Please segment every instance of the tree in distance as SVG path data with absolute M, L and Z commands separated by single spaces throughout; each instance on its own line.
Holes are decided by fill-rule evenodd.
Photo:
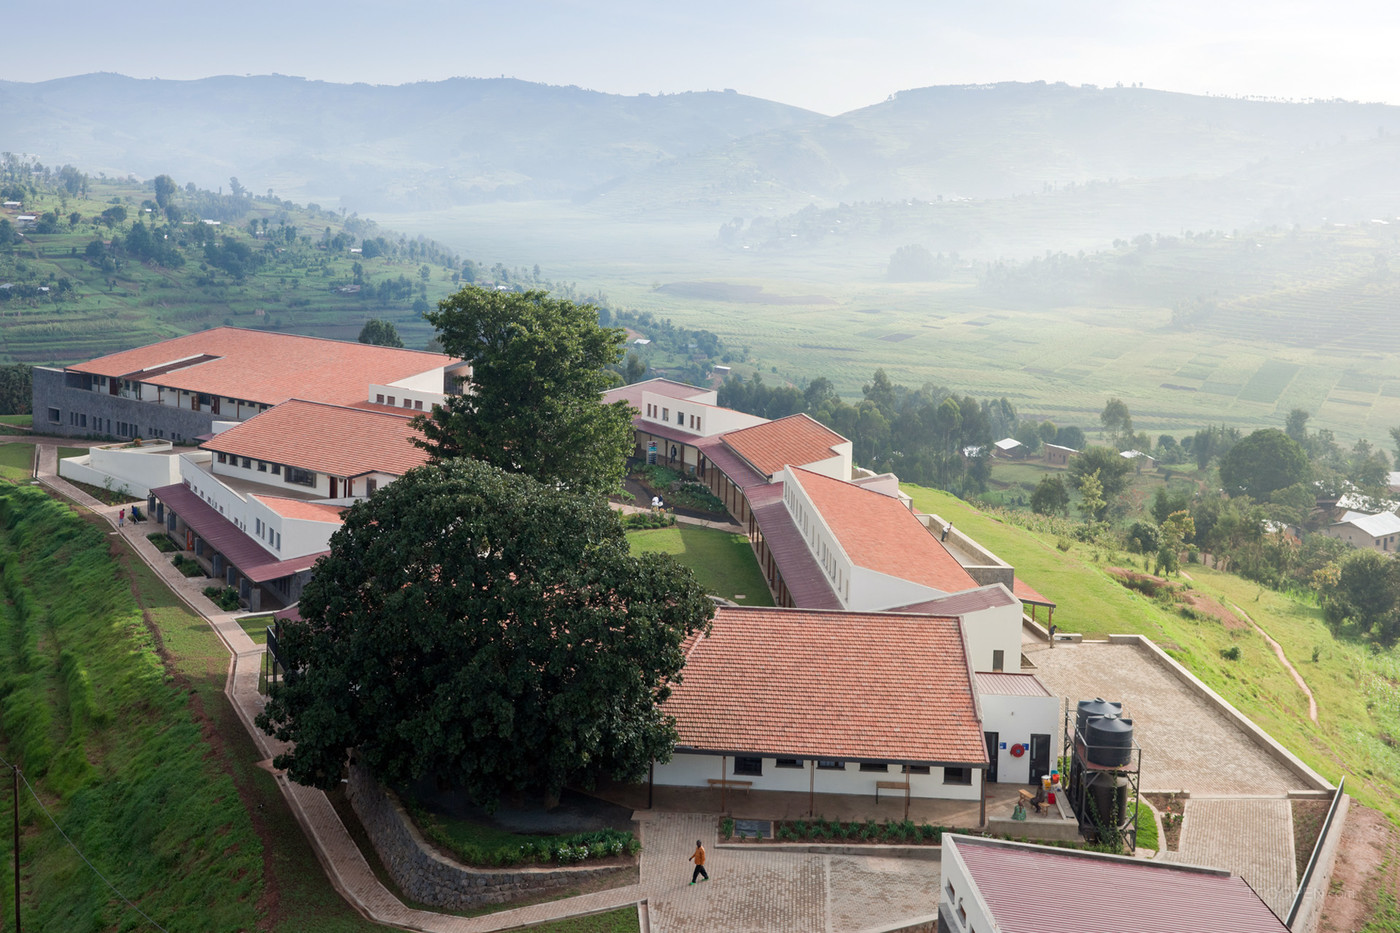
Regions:
M 472 364 L 472 387 L 416 421 L 425 436 L 420 443 L 436 462 L 466 456 L 576 491 L 604 495 L 620 487 L 627 453 L 633 448 L 632 410 L 626 402 L 603 404 L 600 394 L 611 384 L 607 369 L 622 359 L 625 331 L 600 326 L 593 306 L 551 298 L 544 291 L 504 292 L 468 286 L 445 300 L 425 316 L 436 327 L 445 352 Z
M 1111 447 L 1091 446 L 1084 449 L 1071 460 L 1069 471 L 1071 481 L 1083 497 L 1086 481 L 1092 475 L 1098 488 L 1096 499 L 1101 503 L 1090 520 L 1104 520 L 1108 509 L 1126 488 L 1129 474 L 1132 470 L 1132 464 Z
M 1133 425 L 1128 408 L 1122 400 L 1115 398 L 1110 398 L 1106 404 L 1100 416 L 1101 425 L 1104 433 L 1111 438 L 1124 438 L 1131 437 L 1133 433 Z
M 369 319 L 363 326 L 358 337 L 359 343 L 397 348 L 403 348 L 404 345 L 393 323 L 378 319 Z
M 1232 495 L 1244 494 L 1257 501 L 1266 501 L 1272 493 L 1306 480 L 1310 474 L 1307 455 L 1295 440 L 1275 427 L 1255 431 L 1235 444 L 1223 458 L 1220 465 L 1221 483 L 1226 492 Z
M 1069 497 L 1065 482 L 1062 477 L 1055 475 L 1043 477 L 1032 494 L 1031 507 L 1035 513 L 1045 515 L 1068 514 Z
M 691 573 L 666 554 L 632 556 L 620 523 L 605 503 L 467 458 L 415 469 L 351 509 L 301 596 L 301 622 L 284 623 L 280 642 L 290 675 L 273 687 L 258 726 L 296 747 L 275 760 L 297 782 L 327 789 L 338 786 L 349 748 L 380 780 L 394 784 L 429 778 L 462 788 L 489 810 L 506 794 L 534 793 L 554 802 L 565 785 L 589 786 L 596 777 L 640 781 L 652 760 L 668 761 L 676 739 L 674 722 L 659 706 L 682 671 L 686 637 L 708 628 L 714 607 Z

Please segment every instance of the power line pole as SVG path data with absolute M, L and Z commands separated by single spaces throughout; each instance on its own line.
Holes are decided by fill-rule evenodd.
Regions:
M 21 915 L 20 894 L 21 890 L 20 871 L 20 837 L 18 805 L 20 772 L 17 766 L 12 766 L 13 774 L 13 795 L 14 887 L 15 933 L 21 933 Z

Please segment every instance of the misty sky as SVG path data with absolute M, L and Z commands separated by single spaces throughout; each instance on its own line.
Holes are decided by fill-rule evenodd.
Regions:
M 60 5 L 31 2 L 6 4 L 0 80 L 36 81 L 97 71 L 177 79 L 223 74 L 278 73 L 335 81 L 394 84 L 459 76 L 499 76 L 627 94 L 729 88 L 832 115 L 878 102 L 896 90 L 933 85 L 1036 79 L 1110 85 L 1118 82 L 1186 92 L 1298 98 L 1322 97 L 1400 103 L 1400 3 L 1187 1 L 1169 4 L 1080 0 L 984 3 L 973 0 L 703 0 L 376 0 L 249 0 L 236 4 L 134 0 L 122 3 L 70 0 Z

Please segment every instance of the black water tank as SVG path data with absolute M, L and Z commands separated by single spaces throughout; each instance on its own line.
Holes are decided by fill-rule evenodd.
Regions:
M 1089 776 L 1088 794 L 1089 810 L 1088 817 L 1091 823 L 1108 828 L 1120 828 L 1125 825 L 1127 816 L 1127 805 L 1130 789 L 1128 780 L 1115 774 L 1097 773 Z
M 1113 768 L 1127 766 L 1131 760 L 1133 740 L 1133 724 L 1131 719 L 1123 719 L 1117 716 L 1102 716 L 1089 720 L 1085 734 L 1086 742 L 1086 756 L 1090 764 Z
M 1088 721 L 1091 717 L 1108 716 L 1121 716 L 1123 704 L 1106 701 L 1100 697 L 1093 700 L 1080 701 L 1077 706 L 1076 725 L 1076 734 L 1082 736 L 1087 735 L 1086 729 Z

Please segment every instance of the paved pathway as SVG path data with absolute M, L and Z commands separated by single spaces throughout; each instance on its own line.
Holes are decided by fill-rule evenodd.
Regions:
M 1279 916 L 1286 916 L 1296 890 L 1296 867 L 1290 802 L 1283 798 L 1193 798 L 1186 803 L 1178 851 L 1165 851 L 1159 855 L 1162 860 L 1224 868 L 1240 875 Z
M 407 907 L 379 882 L 323 792 L 295 784 L 278 774 L 276 780 L 292 811 L 316 849 L 332 883 L 350 903 L 372 920 L 394 927 L 438 933 L 485 933 L 646 902 L 653 933 L 685 933 L 692 930 L 761 931 L 790 930 L 838 932 L 883 927 L 902 919 L 926 916 L 937 908 L 939 863 L 929 860 L 782 854 L 718 847 L 715 815 L 639 813 L 643 850 L 638 884 L 466 919 Z M 240 627 L 237 614 L 224 612 L 203 596 L 204 578 L 185 578 L 145 537 L 159 525 L 129 523 L 115 530 L 192 609 L 207 619 L 233 654 L 225 691 L 265 761 L 274 757 L 285 748 L 253 725 L 265 702 L 257 688 L 264 651 Z M 39 443 L 38 478 L 45 485 L 116 526 L 118 506 L 106 506 L 57 476 L 56 443 Z M 690 887 L 690 856 L 696 839 L 705 839 L 713 881 Z
M 1074 644 L 1061 642 L 1052 650 L 1046 645 L 1026 645 L 1025 653 L 1037 667 L 1036 673 L 1052 694 L 1069 698 L 1072 703 L 1097 697 L 1120 702 L 1134 721 L 1136 741 L 1142 746 L 1142 781 L 1144 790 L 1185 791 L 1204 796 L 1262 795 L 1276 796 L 1304 786 L 1302 780 L 1268 754 L 1231 720 L 1189 689 L 1144 650 L 1136 646 L 1095 643 Z

